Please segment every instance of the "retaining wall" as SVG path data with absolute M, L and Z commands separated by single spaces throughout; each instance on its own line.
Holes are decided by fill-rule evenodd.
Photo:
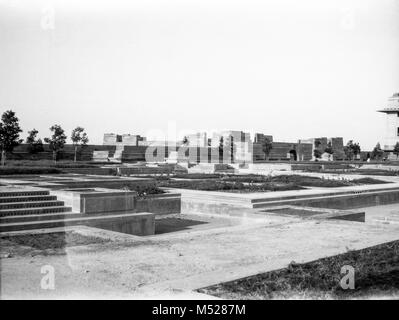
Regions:
M 150 212 L 156 214 L 162 214 L 181 213 L 181 194 L 172 194 L 166 193 L 168 194 L 150 195 L 144 198 L 136 198 L 135 211 L 138 212 Z

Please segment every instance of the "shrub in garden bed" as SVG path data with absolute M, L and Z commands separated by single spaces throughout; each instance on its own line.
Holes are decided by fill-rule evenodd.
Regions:
M 151 195 L 162 194 L 166 192 L 155 185 L 128 185 L 130 186 L 125 186 L 123 189 L 137 192 L 139 197 L 146 197 L 147 195 Z

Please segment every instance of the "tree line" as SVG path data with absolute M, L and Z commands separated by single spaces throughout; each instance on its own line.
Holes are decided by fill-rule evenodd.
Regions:
M 20 134 L 22 130 L 19 123 L 19 120 L 14 111 L 9 110 L 2 113 L 0 124 L 0 139 L 1 161 L 1 165 L 4 166 L 6 161 L 6 152 L 12 152 L 14 148 L 23 143 L 23 139 L 20 139 Z M 50 127 L 51 136 L 44 138 L 44 142 L 48 144 L 53 154 L 53 161 L 56 162 L 58 153 L 63 149 L 67 139 L 64 129 L 60 125 L 56 124 Z M 70 138 L 74 147 L 74 161 L 77 162 L 77 156 L 78 148 L 86 146 L 89 141 L 88 136 L 84 128 L 79 126 L 72 130 Z M 37 137 L 38 132 L 35 128 L 28 132 L 28 135 L 25 141 L 29 146 L 29 150 L 31 153 L 35 153 L 44 151 L 42 140 Z

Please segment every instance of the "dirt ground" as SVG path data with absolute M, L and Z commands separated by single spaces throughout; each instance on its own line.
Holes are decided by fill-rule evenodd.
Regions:
M 86 227 L 76 227 L 71 229 L 82 234 L 110 240 L 81 246 L 67 246 L 62 254 L 42 254 L 36 250 L 33 255 L 29 248 L 24 247 L 24 254 L 6 255 L 7 248 L 2 248 L 1 271 L 1 298 L 45 299 L 50 298 L 109 298 L 136 298 L 140 299 L 155 298 L 210 298 L 193 293 L 193 290 L 207 286 L 285 267 L 293 261 L 300 263 L 306 262 L 399 239 L 399 223 L 376 223 L 373 218 L 394 215 L 399 209 L 399 204 L 367 208 L 370 219 L 363 223 L 333 220 L 323 221 L 307 221 L 296 218 L 288 218 L 260 216 L 230 217 L 203 215 L 184 215 L 185 219 L 206 222 L 201 224 L 194 224 L 176 232 L 164 233 L 154 236 L 140 237 Z M 51 266 L 54 270 L 55 289 L 42 289 L 41 282 L 45 274 L 41 273 L 43 266 Z

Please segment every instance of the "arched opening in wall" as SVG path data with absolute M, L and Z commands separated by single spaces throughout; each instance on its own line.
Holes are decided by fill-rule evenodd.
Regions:
M 289 152 L 290 156 L 290 160 L 297 161 L 297 154 L 296 150 L 290 150 Z

